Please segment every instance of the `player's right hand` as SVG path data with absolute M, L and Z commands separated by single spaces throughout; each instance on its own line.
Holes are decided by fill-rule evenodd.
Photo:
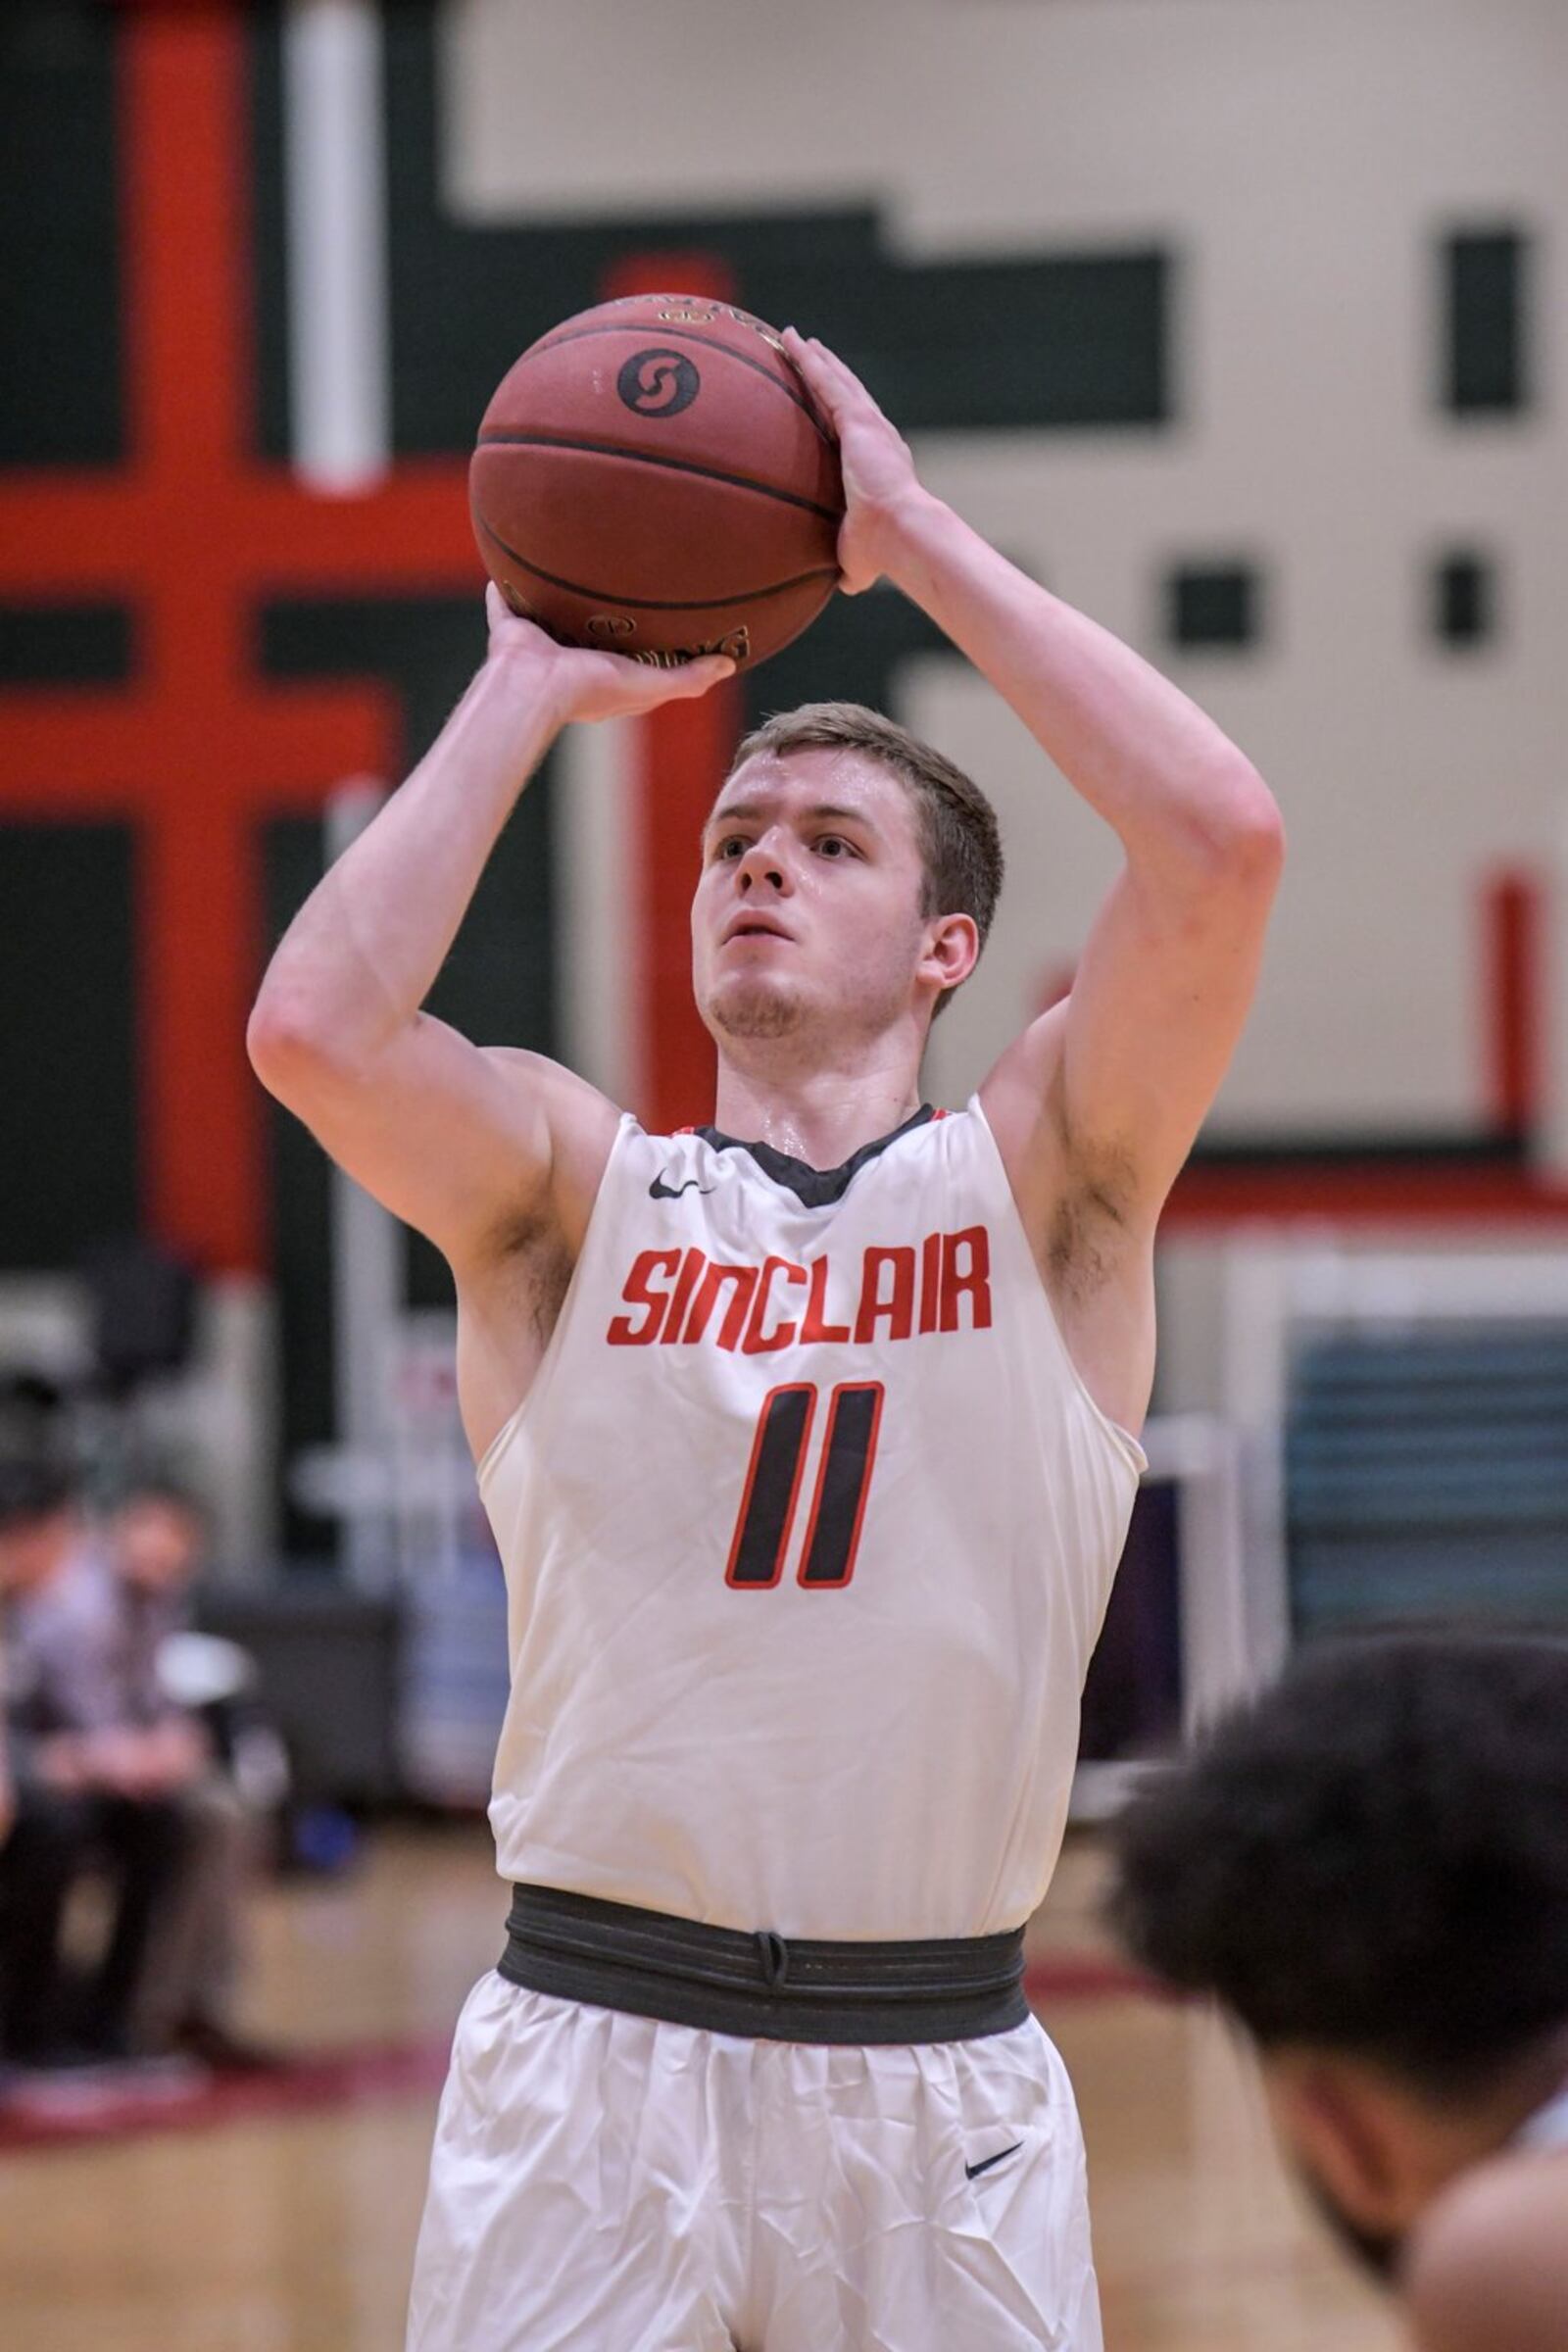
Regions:
M 495 583 L 485 591 L 490 639 L 486 665 L 503 665 L 521 680 L 524 692 L 550 706 L 559 723 L 641 715 L 674 699 L 696 699 L 735 672 L 735 662 L 726 657 L 706 656 L 672 668 L 657 667 L 614 654 L 562 646 L 535 624 L 512 612 Z

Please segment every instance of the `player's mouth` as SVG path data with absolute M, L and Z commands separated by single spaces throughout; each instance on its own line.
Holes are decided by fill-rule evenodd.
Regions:
M 734 916 L 722 934 L 720 945 L 727 945 L 738 939 L 752 937 L 769 937 L 790 940 L 794 937 L 783 925 L 765 914 L 747 912 Z

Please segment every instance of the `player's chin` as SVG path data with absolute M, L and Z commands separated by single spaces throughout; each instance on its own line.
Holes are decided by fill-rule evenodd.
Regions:
M 800 989 L 771 976 L 737 972 L 721 977 L 709 994 L 703 1009 L 710 1028 L 717 1038 L 763 1041 L 793 1034 L 803 1026 L 808 1010 Z

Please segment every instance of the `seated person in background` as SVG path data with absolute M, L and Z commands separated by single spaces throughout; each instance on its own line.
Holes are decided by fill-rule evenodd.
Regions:
M 7 1668 L 3 1640 L 0 1640 L 0 1854 L 7 1843 L 16 1814 L 15 1781 L 10 1752 L 10 1731 L 3 1704 L 7 1686 Z M 0 2058 L 4 2050 L 3 2031 L 0 2031 Z
M 155 1927 L 133 2011 L 134 2038 L 147 2049 L 178 2048 L 222 2071 L 256 2072 L 278 2063 L 275 2054 L 240 2035 L 232 2025 L 244 1902 L 259 1860 L 263 1825 L 256 1809 L 204 1737 L 199 1771 L 178 1792 L 189 1838 L 186 1864 L 179 1886 Z M 187 1623 L 191 1592 L 209 1546 L 206 1515 L 195 1497 L 172 1479 L 148 1476 L 133 1483 L 110 1515 L 104 1533 L 104 1555 L 117 1589 L 122 1627 L 122 1662 L 127 1702 L 140 1716 L 174 1713 L 159 1680 L 158 1657 L 165 1641 Z
M 2 1856 L 16 1819 L 16 1777 L 12 1754 L 12 1735 L 7 1701 L 10 1685 L 4 1637 L 3 1585 L 0 1585 L 0 1856 Z M 4 2056 L 3 2006 L 3 1987 L 0 1987 L 0 2061 Z
M 165 1714 L 140 1722 L 126 1710 L 121 1674 L 121 1614 L 114 1583 L 93 1548 L 67 1474 L 43 1462 L 12 1461 L 0 1466 L 0 1601 L 5 1613 L 8 1722 L 14 1762 L 16 1818 L 0 1856 L 0 2034 L 6 2055 L 22 2064 L 46 2065 L 69 2055 L 118 2056 L 131 2046 L 130 2016 L 152 1929 L 179 1881 L 188 1844 L 179 1796 L 203 1769 L 201 1740 L 189 1722 Z M 109 1936 L 74 2016 L 61 1948 L 62 1919 L 72 1885 L 94 1861 L 107 1864 L 116 1886 Z
M 1110 1912 L 1132 1952 L 1173 1985 L 1216 1996 L 1255 2036 L 1275 2127 L 1314 2200 L 1357 2254 L 1398 2288 L 1419 2352 L 1563 2352 L 1568 2345 L 1568 1640 L 1430 1634 L 1321 1644 L 1127 1808 L 1115 1831 L 1118 1876 Z

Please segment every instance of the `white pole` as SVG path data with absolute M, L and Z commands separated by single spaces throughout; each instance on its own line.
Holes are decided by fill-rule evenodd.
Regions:
M 645 913 L 639 902 L 634 854 L 637 837 L 637 778 L 642 721 L 616 720 L 565 729 L 557 748 L 557 788 L 553 805 L 557 907 L 555 950 L 562 1058 L 623 1108 L 641 1101 L 641 1049 L 647 1009 L 639 1004 L 636 976 L 637 941 Z
M 352 1457 L 385 1463 L 390 1482 L 390 1424 L 388 1392 L 403 1302 L 402 1243 L 397 1221 L 340 1168 L 331 1174 L 331 1237 L 336 1443 Z M 389 1581 L 395 1564 L 389 1483 L 387 1500 L 348 1508 L 344 1514 L 344 1564 L 352 1583 L 377 1590 Z M 325 806 L 326 862 L 334 861 L 372 818 L 386 798 L 383 788 L 369 779 L 354 779 L 338 787 Z
M 387 470 L 391 445 L 381 29 L 377 0 L 287 0 L 283 22 L 284 169 L 292 458 L 297 472 L 319 492 L 342 495 L 360 489 Z M 402 1300 L 401 1239 L 395 1222 L 350 1178 L 332 1171 L 332 1290 L 337 1445 L 346 1469 L 385 1462 L 389 1438 L 387 1387 Z M 363 1478 L 348 1477 L 343 1525 L 346 1568 L 353 1581 L 371 1586 L 389 1574 L 393 1548 L 389 1511 Z M 359 833 L 385 798 L 381 785 L 361 778 L 339 786 L 324 809 L 325 853 L 330 863 Z
M 381 32 L 375 0 L 289 0 L 283 24 L 284 157 L 292 450 L 295 467 L 314 488 L 338 495 L 359 490 L 387 469 L 391 443 Z

